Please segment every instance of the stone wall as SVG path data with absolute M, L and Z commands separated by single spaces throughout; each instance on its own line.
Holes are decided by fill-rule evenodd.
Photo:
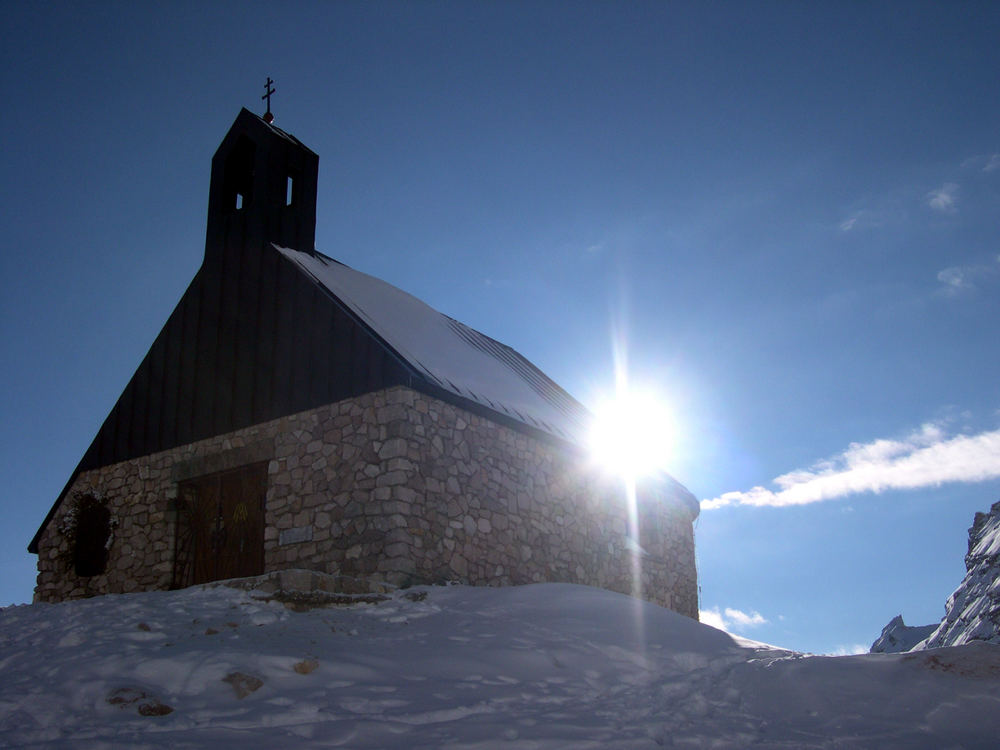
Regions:
M 641 596 L 696 618 L 697 594 L 692 522 L 696 506 L 685 489 L 668 480 L 640 488 L 638 506 L 641 553 L 626 537 L 628 509 L 621 483 L 603 475 L 579 455 L 406 388 L 395 387 L 160 453 L 82 473 L 40 539 L 36 600 L 51 601 L 107 593 L 169 588 L 173 571 L 175 522 L 172 506 L 180 480 L 268 459 L 264 566 L 269 570 L 301 568 L 399 585 L 453 581 L 481 585 L 506 585 L 546 581 L 576 582 L 634 594 L 634 571 L 641 570 Z M 117 523 L 105 573 L 84 579 L 74 575 L 68 540 L 58 529 L 76 493 L 91 493 L 105 501 Z

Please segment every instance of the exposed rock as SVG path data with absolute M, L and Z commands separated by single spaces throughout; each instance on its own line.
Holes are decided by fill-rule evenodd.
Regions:
M 156 698 L 148 694 L 143 689 L 132 687 L 123 687 L 112 691 L 106 698 L 107 703 L 118 706 L 120 709 L 135 708 L 140 716 L 162 716 L 174 712 L 173 708 L 161 702 Z
M 296 673 L 304 675 L 309 674 L 317 669 L 318 665 L 317 661 L 313 659 L 307 659 L 293 664 L 293 669 Z
M 964 649 L 950 649 L 946 651 L 935 651 L 931 653 L 916 651 L 902 658 L 904 662 L 913 660 L 927 670 L 944 672 L 964 677 L 985 678 L 994 680 L 1000 678 L 1000 650 L 991 645 L 979 641 L 973 643 Z
M 147 697 L 146 693 L 137 688 L 127 687 L 125 688 L 119 688 L 111 692 L 106 699 L 107 703 L 124 708 L 137 702 L 138 701 Z
M 880 636 L 872 645 L 870 651 L 872 653 L 899 653 L 909 651 L 928 636 L 937 628 L 936 624 L 920 626 L 906 626 L 901 615 L 897 615 L 884 627 Z
M 976 513 L 973 525 L 969 530 L 969 546 L 965 560 L 967 574 L 947 601 L 945 617 L 932 633 L 915 648 L 933 648 L 962 645 L 971 641 L 982 641 L 1000 645 L 1000 501 L 992 505 L 989 513 Z
M 263 686 L 263 681 L 258 677 L 240 672 L 232 672 L 221 680 L 228 683 L 232 686 L 237 698 L 241 700 Z
M 173 712 L 173 708 L 154 699 L 139 703 L 138 713 L 143 716 L 161 716 L 169 714 Z

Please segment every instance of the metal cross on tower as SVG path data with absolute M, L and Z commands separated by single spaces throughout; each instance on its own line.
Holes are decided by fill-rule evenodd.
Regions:
M 271 95 L 275 93 L 275 90 L 272 85 L 274 82 L 268 75 L 265 86 L 265 93 L 261 98 L 262 100 L 266 100 L 267 106 L 267 110 L 264 116 L 264 120 L 269 124 L 273 122 L 274 117 L 270 109 L 270 103 Z

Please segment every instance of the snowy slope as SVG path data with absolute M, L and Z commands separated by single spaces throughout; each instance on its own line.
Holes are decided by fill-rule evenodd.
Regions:
M 959 645 L 975 640 L 981 640 L 1000 645 L 1000 501 L 993 504 L 989 513 L 976 513 L 973 525 L 969 530 L 969 548 L 965 560 L 967 574 L 948 600 L 945 616 L 934 632 L 915 648 L 930 648 Z
M 1000 732 L 1000 648 L 983 643 L 915 654 L 812 657 L 745 642 L 654 605 L 596 589 L 563 583 L 496 589 L 459 587 L 410 589 L 378 602 L 295 610 L 245 591 L 223 587 L 103 597 L 64 604 L 19 606 L 0 610 L 0 746 L 60 748 L 353 748 L 600 748 L 715 747 L 728 748 L 993 747 Z

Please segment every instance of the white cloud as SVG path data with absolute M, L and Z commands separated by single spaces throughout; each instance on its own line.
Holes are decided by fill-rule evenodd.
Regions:
M 870 647 L 863 644 L 838 645 L 829 655 L 838 656 L 856 655 L 869 653 Z
M 758 486 L 746 491 L 733 491 L 701 502 L 702 510 L 709 510 L 730 505 L 743 505 L 781 507 L 814 503 L 866 492 L 880 492 L 891 489 L 913 489 L 953 482 L 980 482 L 1000 477 L 1000 429 L 977 434 L 948 437 L 939 425 L 928 424 L 903 439 L 879 439 L 866 444 L 853 443 L 839 455 L 816 463 L 806 469 L 795 470 L 771 480 L 776 490 Z
M 943 287 L 942 291 L 947 294 L 954 295 L 971 288 L 972 284 L 969 279 L 968 267 L 954 266 L 943 269 L 937 273 L 937 280 L 942 283 Z
M 978 154 L 971 156 L 962 163 L 962 169 L 971 169 L 980 172 L 992 172 L 1000 168 L 1000 154 Z
M 748 614 L 736 609 L 730 608 L 726 608 L 724 612 L 727 620 L 740 627 L 751 627 L 764 624 L 768 622 L 762 615 L 755 611 Z
M 853 215 L 843 220 L 839 225 L 840 230 L 845 232 L 850 231 L 855 228 L 860 217 L 860 212 L 855 212 Z
M 990 154 L 982 154 L 965 159 L 960 166 L 967 169 L 973 169 L 984 172 L 991 172 L 1000 169 L 1000 153 L 994 153 Z
M 768 623 L 768 620 L 759 613 L 755 611 L 747 613 L 737 609 L 728 607 L 723 610 L 716 607 L 703 610 L 699 610 L 699 619 L 702 623 L 721 630 L 728 631 L 739 629 L 750 628 Z
M 891 211 L 884 209 L 860 209 L 854 211 L 839 223 L 838 227 L 843 232 L 849 232 L 853 230 L 858 230 L 876 228 L 883 226 L 892 218 L 893 214 Z
M 699 621 L 703 624 L 722 630 L 727 629 L 722 615 L 718 608 L 712 608 L 707 610 L 699 610 Z
M 938 272 L 937 279 L 942 285 L 938 292 L 946 296 L 953 296 L 974 290 L 979 283 L 997 276 L 1000 271 L 1000 256 L 996 256 L 996 264 L 991 266 L 983 264 L 947 267 Z
M 926 197 L 928 206 L 936 211 L 947 214 L 952 214 L 957 213 L 958 191 L 959 187 L 956 183 L 946 182 L 942 187 L 928 193 Z

